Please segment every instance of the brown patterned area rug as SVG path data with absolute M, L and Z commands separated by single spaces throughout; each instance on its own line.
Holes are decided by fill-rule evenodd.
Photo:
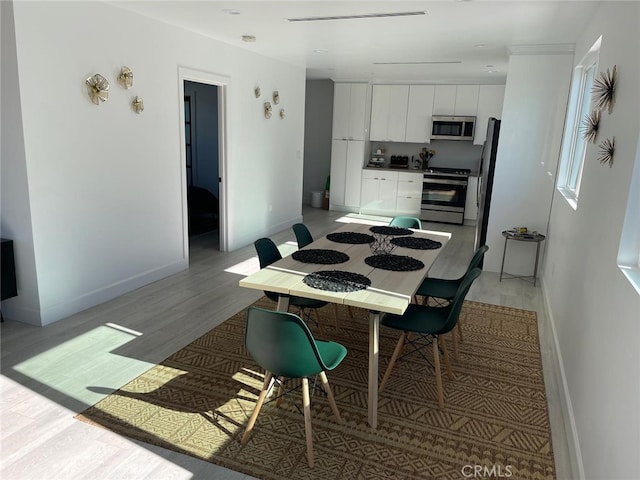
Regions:
M 312 397 L 312 416 L 315 469 L 307 467 L 303 417 L 294 404 L 301 401 L 299 389 L 280 405 L 266 403 L 259 416 L 250 441 L 244 446 L 239 442 L 263 382 L 263 372 L 244 350 L 245 311 L 241 312 L 80 414 L 78 418 L 140 441 L 177 451 L 262 479 L 451 479 L 508 477 L 520 479 L 553 479 L 555 472 L 535 312 L 466 301 L 462 313 L 464 342 L 459 344 L 459 360 L 451 358 L 455 379 L 450 381 L 443 372 L 445 409 L 438 408 L 433 367 L 419 355 L 411 355 L 398 362 L 384 391 L 379 396 L 379 428 L 373 431 L 367 424 L 368 319 L 365 311 L 357 310 L 351 319 L 346 308 L 339 308 L 339 323 L 334 323 L 333 308 L 327 307 L 321 313 L 326 335 L 348 347 L 347 359 L 328 376 L 345 424 L 336 423 L 321 389 Z M 400 332 L 381 327 L 380 375 L 384 372 Z M 262 298 L 257 304 L 273 308 L 273 304 Z

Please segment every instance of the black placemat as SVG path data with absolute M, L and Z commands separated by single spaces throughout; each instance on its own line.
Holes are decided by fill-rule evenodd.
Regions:
M 332 270 L 311 273 L 303 278 L 303 282 L 310 287 L 326 291 L 339 292 L 351 292 L 366 289 L 371 283 L 370 279 L 363 275 L 351 272 Z
M 297 261 L 314 264 L 322 264 L 326 265 L 343 263 L 349 260 L 350 257 L 346 254 L 337 250 L 323 249 L 309 249 L 305 250 L 298 250 L 292 254 L 292 258 Z
M 353 232 L 335 232 L 327 235 L 326 238 L 333 242 L 347 244 L 363 244 L 370 243 L 374 241 L 374 237 L 371 235 L 361 233 Z
M 365 263 L 370 266 L 376 268 L 393 271 L 413 271 L 421 269 L 425 266 L 423 262 L 412 257 L 389 254 L 382 254 L 380 255 L 375 255 L 365 258 Z
M 443 243 L 425 238 L 408 237 L 405 236 L 401 237 L 392 238 L 391 243 L 397 246 L 402 247 L 413 249 L 422 250 L 438 249 L 442 247 L 442 244 Z
M 389 226 L 371 226 L 370 231 L 377 234 L 398 236 L 401 235 L 411 235 L 414 233 L 412 230 L 405 228 Z

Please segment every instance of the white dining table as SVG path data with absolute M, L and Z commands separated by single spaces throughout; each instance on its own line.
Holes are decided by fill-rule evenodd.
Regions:
M 446 232 L 412 229 L 412 238 L 425 238 L 442 243 L 441 248 L 422 250 L 396 246 L 391 253 L 395 255 L 408 256 L 421 261 L 425 266 L 419 270 L 407 271 L 393 271 L 372 267 L 365 263 L 365 258 L 373 255 L 370 244 L 351 244 L 334 242 L 325 236 L 306 246 L 303 250 L 316 249 L 326 249 L 339 251 L 347 254 L 350 258 L 346 262 L 335 265 L 314 264 L 297 261 L 290 255 L 240 280 L 239 285 L 243 287 L 273 292 L 282 294 L 276 308 L 281 311 L 288 311 L 288 295 L 310 298 L 369 310 L 369 354 L 368 377 L 368 423 L 373 429 L 377 428 L 379 339 L 380 318 L 383 313 L 403 314 L 409 305 L 422 280 L 427 276 L 430 268 L 451 237 L 450 233 Z M 338 270 L 364 275 L 371 281 L 371 285 L 362 290 L 347 292 L 333 292 L 311 287 L 302 280 L 309 274 L 324 270 Z M 356 233 L 374 235 L 370 230 L 371 225 L 359 223 L 345 223 L 334 232 Z

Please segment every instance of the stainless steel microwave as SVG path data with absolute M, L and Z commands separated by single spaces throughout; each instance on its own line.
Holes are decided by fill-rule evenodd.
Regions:
M 475 128 L 476 117 L 468 116 L 433 116 L 432 119 L 433 122 L 431 135 L 431 139 L 460 140 L 473 140 Z

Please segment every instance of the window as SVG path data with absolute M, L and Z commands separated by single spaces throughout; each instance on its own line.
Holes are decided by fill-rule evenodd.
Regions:
M 587 54 L 575 68 L 566 120 L 558 182 L 558 189 L 569 202 L 575 210 L 577 206 L 581 178 L 587 143 L 582 132 L 582 125 L 585 118 L 591 111 L 592 88 L 597 69 L 601 39 L 600 37 Z
M 638 215 L 638 207 L 640 204 L 640 135 L 639 137 L 637 147 L 628 200 L 618 255 L 618 265 L 639 294 L 640 294 L 640 215 Z

